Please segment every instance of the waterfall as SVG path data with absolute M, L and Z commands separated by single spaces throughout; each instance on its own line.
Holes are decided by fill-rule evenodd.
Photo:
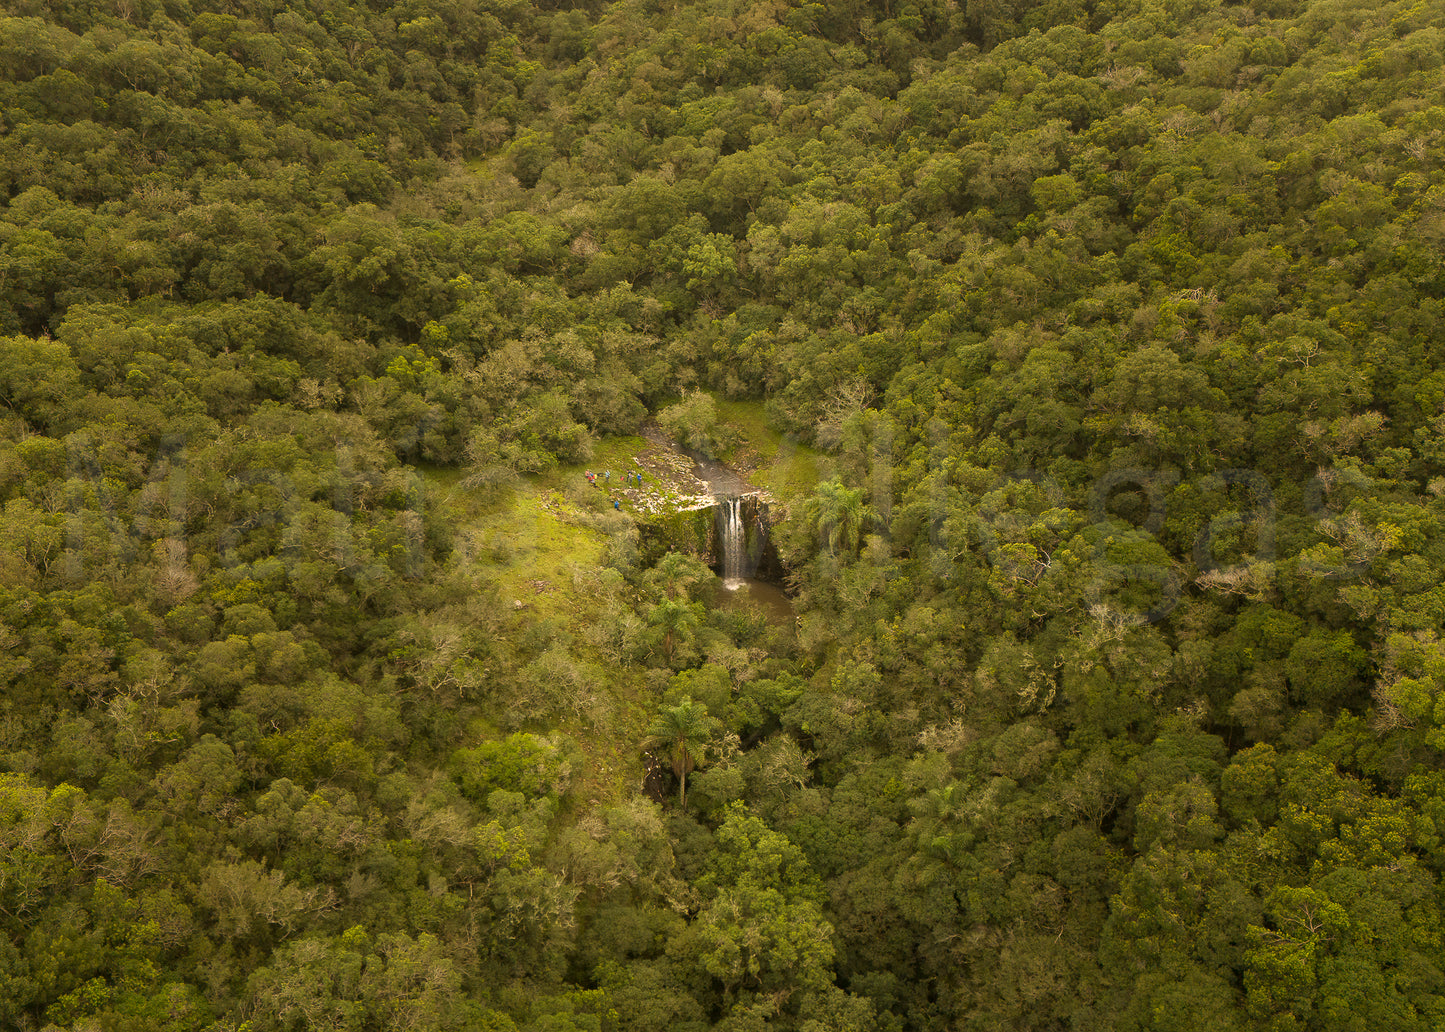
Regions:
M 719 547 L 722 572 L 725 584 L 730 588 L 735 588 L 746 575 L 746 553 L 742 501 L 740 497 L 719 499 L 718 513 L 719 529 Z

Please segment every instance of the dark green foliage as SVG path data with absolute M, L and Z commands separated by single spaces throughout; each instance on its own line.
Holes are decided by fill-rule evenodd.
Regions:
M 0 30 L 0 1025 L 129 1031 L 258 1029 L 1425 1029 L 1445 1025 L 1440 933 L 1444 526 L 1445 106 L 1439 5 L 1332 1 L 757 3 L 13 2 Z M 652 416 L 688 447 L 713 454 L 740 446 L 726 401 L 759 401 L 776 429 L 827 453 L 776 533 L 795 590 L 796 627 L 717 607 L 711 572 L 669 548 L 705 545 L 706 521 L 663 515 L 641 547 L 598 492 L 574 506 L 612 537 L 602 568 L 573 573 L 575 613 L 514 576 L 558 510 L 533 484 L 601 453 Z M 461 495 L 518 526 L 486 541 L 462 517 Z

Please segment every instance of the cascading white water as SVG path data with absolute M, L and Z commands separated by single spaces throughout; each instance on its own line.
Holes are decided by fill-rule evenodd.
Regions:
M 745 537 L 741 497 L 719 499 L 719 548 L 724 584 L 728 589 L 736 589 L 746 575 Z

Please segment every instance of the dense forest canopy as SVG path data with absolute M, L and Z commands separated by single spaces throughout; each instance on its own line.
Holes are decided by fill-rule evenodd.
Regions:
M 1445 587 L 1445 10 L 1417 0 L 994 0 L 540 3 L 505 0 L 4 0 L 0 34 L 0 1027 L 71 1032 L 293 1032 L 316 1029 L 942 1032 L 955 1029 L 1435 1029 L 1445 1024 Z M 760 405 L 787 446 L 827 455 L 778 528 L 798 611 L 796 634 L 715 603 L 716 579 L 697 558 L 657 552 L 574 471 L 658 413 L 724 441 L 715 402 Z M 556 599 L 512 600 L 547 549 L 573 552 Z M 537 484 L 558 485 L 566 509 L 532 507 Z

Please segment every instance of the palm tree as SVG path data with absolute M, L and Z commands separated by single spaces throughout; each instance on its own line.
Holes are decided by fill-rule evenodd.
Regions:
M 836 478 L 819 484 L 812 499 L 808 503 L 809 515 L 817 527 L 820 537 L 825 539 L 830 553 L 836 554 L 841 550 L 856 552 L 864 525 L 876 518 L 876 514 L 863 501 L 863 490 L 846 488 L 840 479 Z
M 671 666 L 675 649 L 679 640 L 687 637 L 700 621 L 700 606 L 665 598 L 650 609 L 647 616 L 649 624 L 662 628 L 664 637 L 663 646 L 667 662 Z
M 649 729 L 642 747 L 649 751 L 661 749 L 666 751 L 674 773 L 679 778 L 679 807 L 685 811 L 686 774 L 706 763 L 706 748 L 721 728 L 717 720 L 708 715 L 705 705 L 687 697 L 676 706 L 661 708 Z
M 655 564 L 651 578 L 665 597 L 686 600 L 689 596 L 691 587 L 711 573 L 700 561 L 685 553 L 677 551 L 669 551 Z

